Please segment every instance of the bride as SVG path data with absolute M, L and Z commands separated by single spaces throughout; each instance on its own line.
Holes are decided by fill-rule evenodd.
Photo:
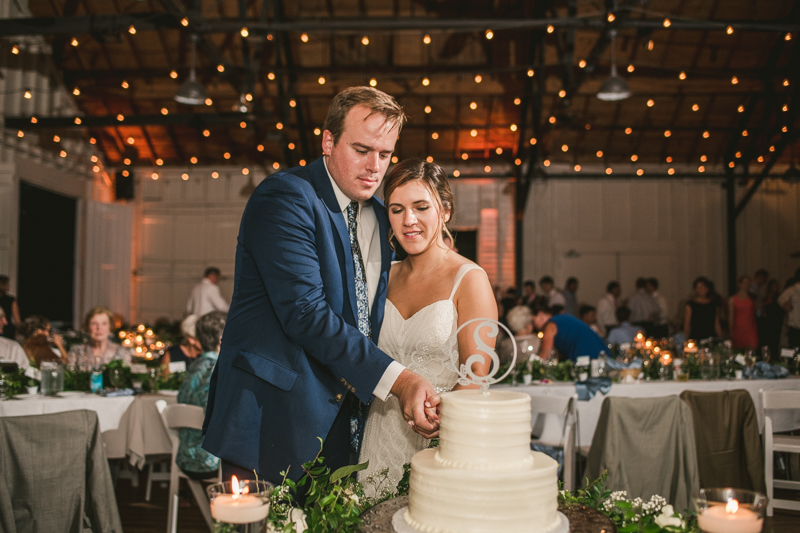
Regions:
M 497 307 L 489 279 L 481 268 L 445 245 L 444 234 L 453 240 L 447 227 L 454 210 L 452 194 L 444 171 L 436 164 L 413 158 L 396 165 L 385 179 L 384 196 L 391 227 L 390 240 L 393 235 L 408 255 L 406 259 L 394 264 L 390 272 L 384 319 L 378 343 L 378 347 L 409 369 L 428 379 L 438 393 L 467 388 L 456 384 L 457 374 L 446 366 L 450 357 L 445 351 L 445 343 L 461 324 L 475 318 L 497 319 Z M 369 467 L 358 476 L 362 482 L 371 476 L 364 486 L 368 496 L 375 496 L 384 489 L 393 490 L 403 474 L 403 465 L 411 460 L 414 453 L 428 447 L 430 441 L 417 434 L 403 419 L 398 400 L 392 396 L 385 402 L 372 402 L 366 423 L 359 462 L 369 461 Z M 458 335 L 459 356 L 462 364 L 470 354 L 479 353 L 473 337 L 474 327 L 470 323 Z M 476 375 L 486 375 L 489 370 L 488 364 L 472 366 Z M 389 472 L 386 480 L 376 474 L 387 468 Z M 483 342 L 494 347 L 494 340 L 484 336 Z

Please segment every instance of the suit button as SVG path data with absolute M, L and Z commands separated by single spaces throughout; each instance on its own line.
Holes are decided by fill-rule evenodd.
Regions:
M 336 402 L 341 402 L 343 399 L 343 395 L 341 394 L 336 394 L 335 397 L 334 396 Z

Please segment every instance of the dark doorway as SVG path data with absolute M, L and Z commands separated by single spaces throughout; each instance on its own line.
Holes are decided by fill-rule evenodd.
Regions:
M 25 183 L 20 181 L 19 251 L 18 262 L 18 282 L 17 293 L 22 319 L 34 313 L 41 315 L 53 322 L 62 322 L 71 326 L 73 318 L 75 245 L 76 233 L 76 200 Z
M 477 230 L 457 230 L 452 232 L 455 240 L 455 247 L 459 254 L 472 261 L 477 263 Z

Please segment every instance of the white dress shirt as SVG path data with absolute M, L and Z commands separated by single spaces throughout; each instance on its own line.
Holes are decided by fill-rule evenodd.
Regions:
M 617 304 L 615 297 L 611 293 L 607 293 L 604 297 L 599 300 L 596 308 L 597 314 L 597 323 L 604 328 L 617 324 L 616 314 Z
M 798 282 L 784 290 L 778 299 L 778 304 L 784 306 L 787 302 L 791 302 L 793 309 L 788 314 L 787 325 L 792 328 L 800 329 L 800 282 Z
M 16 341 L 2 337 L 0 337 L 0 361 L 16 362 L 20 369 L 27 369 L 30 365 L 29 361 L 21 345 Z M 58 354 L 60 357 L 60 352 Z
M 374 209 L 371 201 L 360 202 L 358 212 L 356 216 L 358 242 L 362 253 L 362 258 L 366 258 L 364 267 L 367 281 L 369 304 L 369 310 L 372 308 L 380 278 L 382 261 L 381 252 L 380 231 Z M 394 360 L 387 368 L 373 391 L 373 395 L 384 402 L 390 395 L 391 388 L 405 367 Z M 328 171 L 329 179 L 346 224 L 347 220 L 345 212 L 351 201 L 341 190 Z M 327 172 L 327 163 L 324 158 L 325 166 Z M 376 343 L 378 339 L 373 339 Z
M 219 287 L 207 278 L 204 277 L 202 281 L 194 286 L 187 302 L 187 314 L 193 314 L 198 316 L 202 316 L 212 311 L 218 310 L 227 312 L 229 308 L 229 304 L 222 296 Z

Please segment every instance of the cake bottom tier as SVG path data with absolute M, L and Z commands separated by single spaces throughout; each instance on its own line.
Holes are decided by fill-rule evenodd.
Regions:
M 406 522 L 414 528 L 427 533 L 546 533 L 559 525 L 557 511 L 557 462 L 540 452 L 531 452 L 533 459 L 533 467 L 522 469 L 499 470 L 485 469 L 476 470 L 446 467 L 434 461 L 435 449 L 427 449 L 414 455 L 411 464 L 409 507 L 405 517 Z

